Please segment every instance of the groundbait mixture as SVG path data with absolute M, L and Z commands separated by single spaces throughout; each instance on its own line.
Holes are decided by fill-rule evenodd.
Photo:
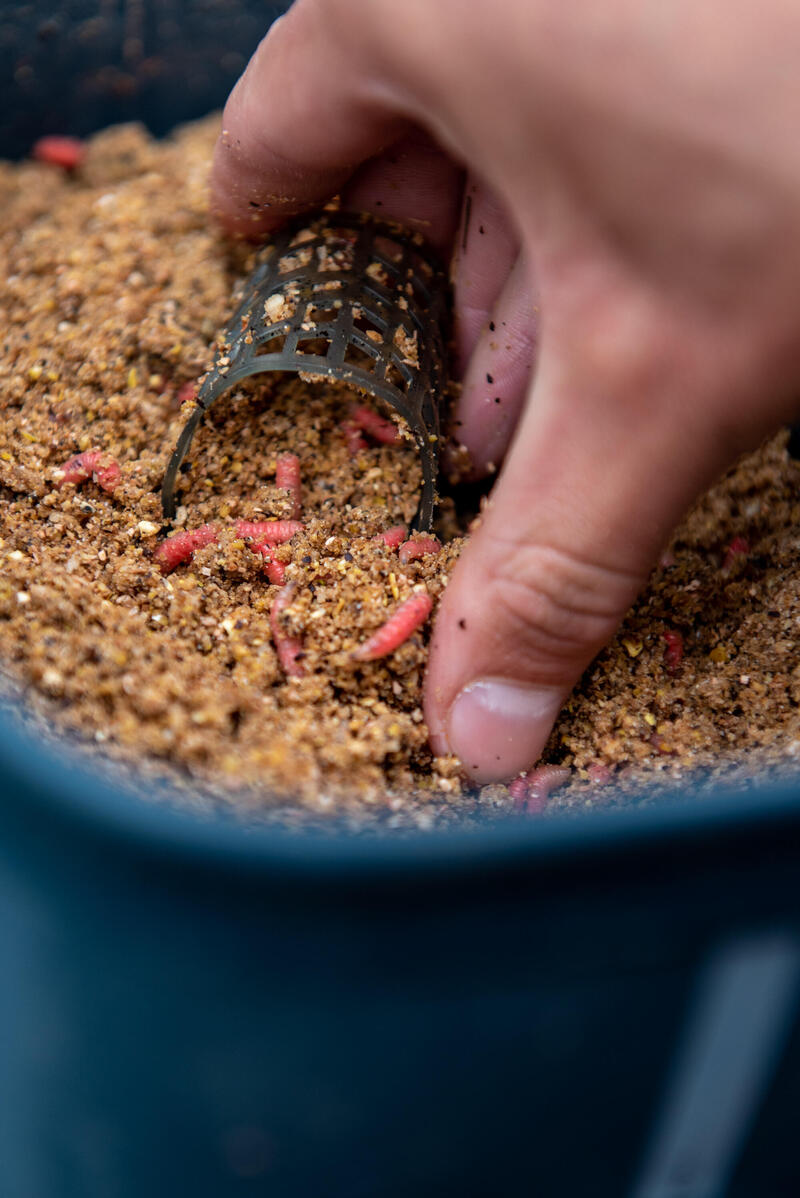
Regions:
M 40 144 L 37 161 L 0 165 L 0 270 L 4 283 L 0 296 L 0 651 L 8 692 L 23 699 L 30 718 L 150 777 L 165 776 L 191 796 L 230 802 L 248 815 L 299 824 L 339 815 L 352 826 L 417 826 L 624 802 L 687 774 L 740 782 L 786 766 L 800 750 L 800 537 L 800 471 L 779 437 L 737 466 L 691 512 L 613 644 L 599 657 L 570 700 L 536 769 L 510 785 L 468 789 L 456 760 L 430 754 L 421 703 L 428 630 L 462 543 L 452 500 L 443 504 L 436 538 L 407 535 L 420 487 L 417 452 L 398 422 L 342 387 L 264 375 L 218 400 L 195 439 L 182 476 L 182 504 L 170 536 L 162 529 L 159 490 L 169 456 L 230 312 L 233 283 L 251 264 L 246 251 L 225 245 L 207 220 L 206 178 L 218 121 L 210 118 L 156 143 L 138 125 L 108 129 L 82 147 L 62 142 Z

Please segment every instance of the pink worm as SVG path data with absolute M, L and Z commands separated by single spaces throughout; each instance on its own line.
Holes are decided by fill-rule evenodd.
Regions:
M 289 582 L 278 594 L 273 601 L 270 612 L 270 623 L 276 651 L 281 665 L 285 673 L 291 677 L 299 677 L 305 674 L 304 668 L 298 657 L 303 651 L 303 643 L 299 638 L 288 635 L 281 626 L 279 617 L 284 609 L 290 604 L 295 592 L 295 584 Z
M 381 543 L 391 549 L 397 548 L 406 540 L 407 534 L 407 530 L 405 525 L 398 525 L 390 528 L 384 532 L 379 534 L 373 538 L 373 543 Z
M 727 547 L 721 570 L 722 574 L 729 574 L 734 565 L 738 557 L 746 557 L 750 550 L 750 546 L 747 540 L 740 536 L 736 536 Z
M 392 445 L 400 443 L 400 435 L 397 426 L 390 420 L 382 416 L 365 406 L 361 405 L 352 407 L 349 414 L 353 424 L 374 440 L 382 444 Z
M 277 460 L 275 481 L 278 488 L 288 490 L 292 502 L 292 519 L 297 520 L 301 513 L 301 478 L 299 458 L 295 454 L 287 453 L 280 456 Z
M 182 530 L 168 537 L 158 545 L 154 555 L 163 574 L 168 574 L 179 565 L 191 559 L 197 549 L 217 541 L 218 537 L 217 527 L 210 523 L 193 530 Z
M 399 606 L 383 625 L 365 642 L 354 650 L 350 656 L 356 661 L 372 661 L 389 655 L 405 642 L 416 630 L 424 624 L 430 614 L 433 605 L 432 600 L 426 591 L 415 592 Z
M 238 536 L 251 540 L 250 548 L 264 558 L 268 580 L 275 585 L 283 586 L 285 582 L 286 564 L 272 557 L 271 551 L 279 544 L 287 543 L 297 533 L 303 530 L 304 525 L 296 521 L 272 521 L 252 522 L 237 520 L 235 525 Z
M 93 477 L 101 488 L 109 492 L 113 492 L 121 480 L 120 466 L 114 458 L 98 450 L 87 450 L 71 458 L 59 468 L 60 476 L 55 484 L 60 487 L 68 483 L 79 484 Z
M 663 638 L 665 642 L 666 646 L 664 653 L 664 659 L 665 667 L 670 674 L 676 673 L 682 660 L 684 653 L 684 641 L 681 633 L 675 630 L 667 630 L 663 634 Z
M 51 165 L 57 166 L 67 171 L 74 170 L 84 162 L 87 153 L 85 144 L 78 139 L 73 137 L 60 135 L 47 135 L 36 141 L 32 149 L 32 156 L 38 161 Z
M 350 457 L 354 457 L 360 452 L 368 448 L 367 442 L 361 434 L 360 428 L 352 420 L 342 422 L 341 428 Z
M 604 786 L 610 784 L 613 779 L 613 774 L 609 766 L 603 762 L 594 762 L 587 767 L 587 772 L 591 783 L 595 786 Z
M 264 559 L 267 575 L 270 582 L 275 585 L 283 586 L 286 578 L 286 563 L 272 557 L 272 550 L 274 547 L 267 544 L 261 544 L 257 546 L 253 546 L 255 552 L 259 553 Z
M 398 554 L 399 560 L 403 565 L 431 554 L 438 553 L 441 548 L 441 544 L 436 537 L 427 536 L 416 539 L 410 539 L 400 546 Z
M 571 773 L 570 768 L 546 765 L 532 770 L 525 775 L 521 775 L 509 785 L 509 791 L 514 801 L 514 809 L 534 815 L 541 814 L 551 793 L 559 788 L 569 780 Z
M 520 812 L 524 810 L 528 792 L 527 779 L 525 776 L 521 775 L 512 780 L 508 786 L 509 793 L 513 801 L 514 810 Z
M 296 521 L 260 521 L 254 522 L 238 519 L 235 524 L 236 531 L 239 537 L 254 541 L 252 548 L 256 549 L 262 545 L 274 545 L 286 543 L 292 539 L 295 535 L 304 529 L 303 523 Z
M 183 405 L 184 403 L 193 401 L 196 397 L 197 391 L 197 386 L 195 381 L 187 381 L 182 384 L 177 393 L 177 401 L 179 405 Z

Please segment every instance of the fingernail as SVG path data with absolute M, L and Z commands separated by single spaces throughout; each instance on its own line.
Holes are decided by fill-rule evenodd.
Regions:
M 450 709 L 447 732 L 450 750 L 457 755 L 473 778 L 480 783 L 505 780 L 532 766 L 538 758 L 558 715 L 563 699 L 563 693 L 502 679 L 489 678 L 476 681 L 460 692 Z

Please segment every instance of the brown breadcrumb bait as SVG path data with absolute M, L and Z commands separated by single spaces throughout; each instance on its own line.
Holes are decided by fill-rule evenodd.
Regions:
M 694 507 L 678 530 L 644 592 L 610 646 L 601 653 L 568 702 L 548 744 L 545 760 L 571 766 L 574 780 L 550 799 L 547 811 L 582 808 L 586 803 L 624 802 L 648 789 L 650 799 L 691 775 L 700 786 L 721 781 L 743 788 L 757 778 L 797 770 L 800 750 L 800 465 L 788 457 L 784 432 L 741 461 Z
M 109 130 L 89 142 L 81 175 L 72 177 L 38 164 L 0 165 L 0 196 L 5 212 L 0 259 L 8 285 L 0 297 L 4 330 L 0 371 L 0 488 L 3 575 L 0 584 L 0 650 L 7 673 L 30 687 L 30 702 L 52 722 L 131 762 L 147 760 L 253 809 L 281 802 L 320 811 L 425 820 L 461 794 L 456 764 L 431 756 L 421 706 L 428 629 L 421 629 L 381 661 L 357 663 L 352 656 L 421 585 L 437 602 L 460 549 L 452 539 L 437 557 L 403 566 L 381 538 L 385 530 L 410 525 L 418 500 L 420 473 L 415 445 L 375 408 L 372 432 L 390 424 L 393 436 L 373 437 L 355 460 L 341 436 L 341 422 L 369 401 L 350 390 L 284 376 L 263 377 L 220 398 L 199 432 L 182 478 L 182 502 L 174 529 L 163 529 L 158 492 L 168 458 L 229 315 L 233 285 L 249 264 L 222 242 L 207 219 L 206 178 L 218 122 L 209 119 L 157 144 L 135 125 Z M 77 485 L 64 485 L 64 464 L 89 451 L 120 464 L 117 486 L 104 489 L 93 457 Z
M 163 529 L 158 493 L 166 464 L 229 314 L 233 284 L 252 264 L 251 252 L 225 246 L 207 220 L 206 178 L 218 122 L 209 118 L 159 144 L 136 125 L 110 129 L 88 142 L 80 172 L 63 172 L 41 163 L 1 164 L 0 415 L 0 652 L 9 687 L 24 687 L 29 712 L 109 758 L 266 817 L 297 824 L 341 813 L 351 825 L 422 826 L 511 814 L 515 805 L 506 785 L 468 791 L 456 760 L 431 755 L 421 704 L 430 622 L 415 621 L 387 655 L 364 662 L 358 653 L 414 596 L 429 595 L 435 609 L 462 547 L 452 501 L 443 503 L 437 544 L 412 538 L 399 554 L 418 501 L 419 468 L 415 448 L 386 411 L 364 417 L 364 395 L 295 377 L 260 378 L 219 399 L 193 443 L 175 528 Z M 682 779 L 699 767 L 713 776 L 749 776 L 800 756 L 799 467 L 786 456 L 784 436 L 738 465 L 691 513 L 619 634 L 584 678 L 562 714 L 541 764 L 558 768 L 544 812 L 624 801 L 655 781 Z M 254 539 L 253 528 L 296 520 L 291 538 Z M 113 487 L 96 467 L 119 464 Z

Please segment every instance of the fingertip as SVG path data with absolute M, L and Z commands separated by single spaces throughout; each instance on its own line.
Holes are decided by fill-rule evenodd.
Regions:
M 231 235 L 255 241 L 271 233 L 291 217 L 327 201 L 339 188 L 349 174 L 349 167 L 338 171 L 313 169 L 290 163 L 269 147 L 254 127 L 238 117 L 230 129 L 225 121 L 214 149 L 210 179 L 210 211 L 213 218 Z
M 446 717 L 446 741 L 451 752 L 458 757 L 473 780 L 480 784 L 505 781 L 532 767 L 543 750 L 563 702 L 563 694 L 559 691 L 509 679 L 488 677 L 476 679 L 458 693 Z
M 356 41 L 331 36 L 331 26 L 319 5 L 299 3 L 269 30 L 231 92 L 223 113 L 223 126 L 215 148 L 210 179 L 210 207 L 213 218 L 232 235 L 256 241 L 296 214 L 318 206 L 337 194 L 359 164 L 397 137 L 402 121 L 385 104 L 369 81 L 369 65 Z
M 438 704 L 426 700 L 425 709 L 430 747 L 436 757 L 450 756 L 451 750 L 447 734 L 445 721 L 442 717 Z

